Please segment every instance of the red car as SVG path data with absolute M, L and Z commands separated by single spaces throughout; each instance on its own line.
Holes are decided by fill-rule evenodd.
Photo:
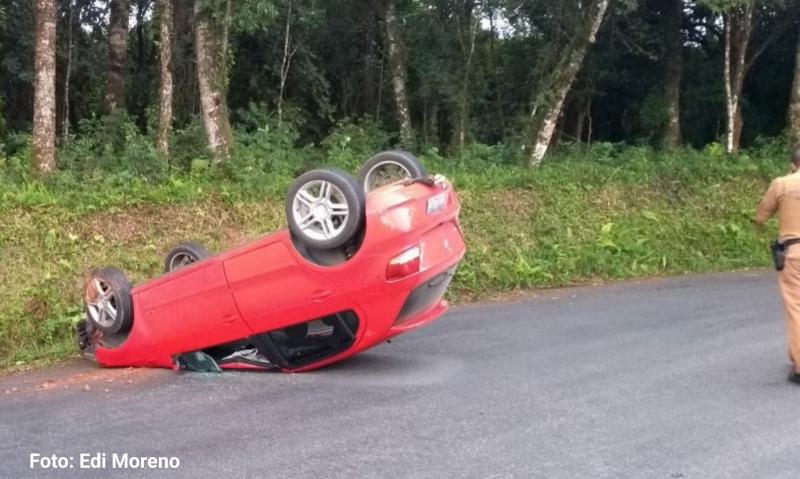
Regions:
M 458 218 L 460 205 L 452 185 L 441 176 L 429 177 L 415 156 L 401 150 L 378 154 L 365 164 L 357 179 L 338 169 L 317 169 L 301 175 L 290 187 L 285 205 L 289 228 L 267 235 L 245 246 L 214 256 L 197 243 L 183 243 L 168 254 L 165 263 L 166 274 L 133 288 L 123 272 L 112 267 L 93 271 L 86 283 L 84 298 L 88 318 L 78 325 L 79 346 L 104 366 L 145 366 L 210 371 L 225 369 L 278 369 L 286 371 L 306 371 L 339 361 L 439 318 L 449 307 L 442 298 L 466 249 Z

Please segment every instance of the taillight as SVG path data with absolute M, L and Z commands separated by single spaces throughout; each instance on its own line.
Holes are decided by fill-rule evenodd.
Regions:
M 389 261 L 386 272 L 386 276 L 388 281 L 398 280 L 413 274 L 419 272 L 420 268 L 420 248 L 415 246 L 398 255 Z

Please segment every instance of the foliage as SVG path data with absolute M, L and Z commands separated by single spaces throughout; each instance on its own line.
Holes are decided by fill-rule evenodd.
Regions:
M 289 177 L 292 172 L 304 169 L 307 159 L 303 148 L 295 148 L 299 135 L 294 119 L 287 118 L 280 122 L 262 106 L 251 104 L 248 109 L 238 113 L 242 128 L 236 139 L 238 144 L 234 154 L 224 167 L 230 178 L 246 186 L 259 190 L 259 184 L 275 185 L 279 176 Z
M 382 130 L 379 124 L 370 118 L 366 118 L 356 122 L 341 121 L 333 130 L 330 135 L 323 140 L 321 144 L 325 164 L 336 165 L 344 169 L 353 171 L 360 167 L 364 160 L 376 152 L 386 149 L 389 145 L 389 134 Z
M 534 171 L 518 166 L 504 146 L 470 145 L 459 158 L 446 157 L 433 148 L 422 156 L 429 170 L 444 173 L 454 181 L 462 200 L 462 222 L 470 250 L 451 289 L 454 300 L 481 298 L 520 288 L 556 286 L 598 280 L 764 266 L 768 265 L 767 244 L 775 230 L 758 231 L 749 224 L 755 205 L 770 179 L 785 169 L 786 142 L 760 140 L 759 147 L 734 158 L 722 152 L 685 149 L 670 153 L 618 144 L 563 145 L 543 167 Z M 15 265 L 0 272 L 0 365 L 73 354 L 70 326 L 82 316 L 79 296 L 83 278 L 94 266 L 117 265 L 139 282 L 159 273 L 162 256 L 173 244 L 188 238 L 203 241 L 217 252 L 283 226 L 283 193 L 301 164 L 329 163 L 354 172 L 364 159 L 385 145 L 388 135 L 377 130 L 374 121 L 340 124 L 318 149 L 291 145 L 297 133 L 290 121 L 276 130 L 275 120 L 255 106 L 242 117 L 232 169 L 212 170 L 202 159 L 149 177 L 95 174 L 89 167 L 108 168 L 108 153 L 99 142 L 67 146 L 70 167 L 41 182 L 24 174 L 25 149 L 0 161 L 0 262 Z M 108 131 L 108 122 L 90 126 L 111 145 L 120 140 Z M 126 158 L 144 146 L 135 135 L 119 154 Z M 250 175 L 236 174 L 250 167 Z M 130 128 L 120 120 L 122 132 Z
M 0 151 L 5 149 L 4 146 L 4 141 L 7 135 L 5 119 L 2 113 L 4 109 L 4 102 L 2 96 L 0 96 Z
M 274 27 L 274 21 L 277 15 L 275 1 L 253 0 L 237 0 L 235 9 L 231 21 L 236 29 L 243 32 L 249 32 L 264 31 Z M 230 2 L 233 0 L 214 0 L 215 6 L 218 11 L 224 11 L 224 6 L 219 4 L 226 2 Z
M 530 112 L 530 104 L 578 21 L 581 2 L 570 0 L 534 2 L 520 0 L 464 1 L 436 0 L 396 0 L 408 69 L 407 87 L 416 136 L 425 147 L 453 148 L 462 97 L 466 100 L 468 137 L 480 143 L 506 145 L 519 141 Z M 303 121 L 293 123 L 302 144 L 319 143 L 342 121 L 369 116 L 392 134 L 397 129 L 382 19 L 384 2 L 361 0 L 236 0 L 203 0 L 202 4 L 228 26 L 229 105 L 232 112 L 246 110 L 251 102 L 275 109 L 279 96 L 287 23 L 290 27 L 289 51 L 293 53 L 287 74 L 283 100 Z M 613 0 L 597 38 L 566 101 L 560 131 L 567 140 L 575 136 L 580 113 L 591 118 L 592 140 L 657 144 L 664 117 L 661 93 L 665 53 L 663 44 L 664 4 L 661 0 Z M 725 109 L 722 80 L 721 12 L 746 0 L 685 1 L 682 35 L 685 64 L 681 105 L 684 139 L 698 149 L 720 139 Z M 751 50 L 767 47 L 754 67 L 744 90 L 744 145 L 752 145 L 759 136 L 778 136 L 786 128 L 786 115 L 796 47 L 797 6 L 787 0 L 757 0 L 758 14 Z M 60 0 L 59 9 L 57 65 L 58 128 L 65 124 L 63 100 L 70 33 L 73 46 L 69 106 L 70 132 L 79 137 L 92 132 L 82 130 L 83 120 L 103 117 L 107 56 L 107 2 Z M 2 115 L 9 131 L 29 132 L 32 112 L 33 3 L 0 0 L 0 74 L 0 96 L 5 102 Z M 153 0 L 133 3 L 128 58 L 127 104 L 134 123 L 146 135 L 158 106 L 158 19 Z M 191 15 L 192 2 L 176 2 L 174 57 L 176 130 L 194 133 L 192 122 L 199 113 Z M 470 25 L 476 25 L 474 55 L 468 55 Z M 171 163 L 183 165 L 195 158 L 176 158 Z
M 151 180 L 163 178 L 167 171 L 167 160 L 160 156 L 150 138 L 141 134 L 140 130 L 124 112 L 119 110 L 111 114 L 98 119 L 84 119 L 79 126 L 84 133 L 78 137 L 68 139 L 60 152 L 59 165 L 64 169 L 69 170 L 80 176 L 104 176 L 108 178 L 108 174 L 116 174 L 114 181 L 122 181 L 129 177 L 141 177 Z

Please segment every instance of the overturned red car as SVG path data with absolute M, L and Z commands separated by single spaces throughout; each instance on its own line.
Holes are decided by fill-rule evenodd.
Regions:
M 307 371 L 339 361 L 439 318 L 449 307 L 443 296 L 466 249 L 459 222 L 459 200 L 450 183 L 442 176 L 428 176 L 420 162 L 407 151 L 388 151 L 372 157 L 361 169 L 358 180 L 341 170 L 324 168 L 305 173 L 290 186 L 286 201 L 287 229 L 264 236 L 250 244 L 213 256 L 199 243 L 188 242 L 177 246 L 165 258 L 165 275 L 133 287 L 123 272 L 113 267 L 94 270 L 86 282 L 84 296 L 87 318 L 77 326 L 79 347 L 102 365 L 159 367 L 206 371 L 237 369 Z

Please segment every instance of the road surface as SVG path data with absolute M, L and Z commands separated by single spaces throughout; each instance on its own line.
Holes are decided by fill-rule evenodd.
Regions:
M 274 373 L 226 373 L 219 375 L 140 370 L 100 370 L 79 362 L 25 374 L 0 377 L 0 477 L 333 478 L 458 478 L 796 478 L 800 473 L 800 388 L 785 381 L 788 372 L 781 305 L 774 273 L 758 272 L 688 277 L 540 292 L 538 296 L 507 302 L 457 307 L 435 324 L 323 371 L 293 375 Z M 133 456 L 177 456 L 179 468 L 154 471 L 109 469 L 79 470 L 79 454 L 125 454 Z M 31 453 L 75 457 L 74 469 L 47 471 L 28 468 Z

